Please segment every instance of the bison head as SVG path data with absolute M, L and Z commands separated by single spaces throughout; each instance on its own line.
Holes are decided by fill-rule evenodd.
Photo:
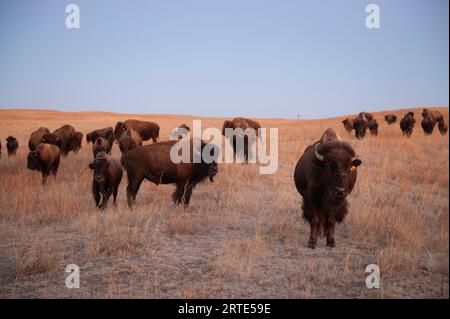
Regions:
M 92 135 L 91 133 L 87 133 L 86 136 L 86 142 L 88 143 L 92 142 L 91 134 Z
M 323 174 L 325 188 L 325 195 L 331 204 L 340 204 L 352 190 L 353 185 L 356 180 L 357 171 L 356 168 L 362 163 L 360 159 L 357 158 L 354 151 L 350 145 L 344 142 L 336 140 L 332 142 L 316 144 L 315 147 L 315 156 L 317 160 L 323 164 L 324 173 Z
M 81 149 L 82 140 L 83 138 L 83 134 L 80 132 L 75 132 L 72 136 L 71 140 L 70 141 L 70 150 L 77 152 Z
M 62 144 L 62 141 L 58 134 L 51 133 L 47 133 L 43 135 L 41 141 L 42 143 L 46 143 L 56 145 L 61 148 Z
M 30 151 L 27 157 L 27 168 L 31 170 L 38 170 L 40 165 L 39 164 L 39 154 L 35 151 Z
M 126 130 L 126 126 L 125 126 L 124 122 L 117 122 L 117 123 L 114 130 L 114 137 L 116 141 L 119 141 L 122 135 Z
M 99 152 L 96 156 L 93 162 L 89 164 L 89 168 L 93 170 L 94 172 L 94 179 L 98 184 L 102 186 L 106 181 L 107 172 L 110 162 L 111 164 L 111 159 L 109 155 L 105 152 Z
M 355 134 L 356 138 L 360 139 L 364 137 L 368 126 L 368 123 L 366 119 L 361 117 L 358 117 L 355 121 L 354 126 L 355 130 Z
M 126 135 L 119 139 L 119 148 L 123 155 L 125 155 L 128 151 L 137 146 L 137 145 L 136 141 L 130 136 Z

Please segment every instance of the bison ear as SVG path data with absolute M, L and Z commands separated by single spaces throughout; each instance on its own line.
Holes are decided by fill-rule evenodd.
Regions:
M 352 163 L 352 167 L 353 166 L 357 167 L 362 164 L 362 161 L 360 159 L 356 158 L 357 159 L 353 159 Z
M 90 169 L 94 169 L 94 163 L 90 163 L 89 166 Z

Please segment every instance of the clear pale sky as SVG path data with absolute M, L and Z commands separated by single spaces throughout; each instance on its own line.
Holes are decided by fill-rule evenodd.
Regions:
M 449 106 L 449 2 L 445 0 L 388 0 L 382 1 L 336 0 L 162 0 L 134 1 L 95 0 L 49 1 L 0 0 L 0 108 L 39 108 L 65 110 L 100 110 L 133 113 L 188 114 L 205 116 L 296 117 L 325 117 L 356 113 L 362 110 L 371 111 L 427 105 Z M 381 11 L 381 29 L 367 29 L 365 8 L 368 3 L 377 3 Z M 70 2 L 80 6 L 81 29 L 67 29 L 65 8 Z

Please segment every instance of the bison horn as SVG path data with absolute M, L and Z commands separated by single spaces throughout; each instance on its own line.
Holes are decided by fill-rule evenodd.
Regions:
M 324 160 L 324 156 L 320 154 L 319 153 L 317 149 L 319 144 L 318 142 L 316 145 L 315 143 L 315 150 L 314 148 L 315 156 L 319 161 L 323 161 Z

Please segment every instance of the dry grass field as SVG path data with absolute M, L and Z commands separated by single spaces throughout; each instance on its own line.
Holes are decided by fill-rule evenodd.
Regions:
M 162 139 L 167 139 L 171 129 L 183 123 L 192 125 L 192 119 L 203 119 L 203 128 L 210 126 L 221 127 L 223 119 L 185 116 L 135 115 L 104 113 L 67 113 L 51 111 L 0 110 L 0 136 L 2 143 L 2 157 L 0 161 L 0 297 L 7 298 L 386 298 L 449 298 L 449 138 L 435 131 L 432 136 L 425 136 L 420 126 L 421 108 L 414 109 L 419 120 L 411 139 L 404 138 L 397 123 L 389 127 L 383 120 L 384 112 L 373 113 L 380 123 L 380 134 L 376 138 L 369 136 L 360 142 L 345 132 L 339 118 L 311 120 L 258 119 L 264 127 L 277 127 L 279 131 L 279 169 L 274 175 L 259 175 L 258 165 L 221 164 L 214 183 L 204 182 L 194 190 L 190 207 L 186 209 L 175 207 L 170 200 L 174 185 L 157 186 L 144 181 L 137 198 L 137 207 L 131 212 L 126 205 L 126 174 L 120 186 L 117 209 L 110 204 L 105 211 L 97 211 L 91 192 L 92 173 L 88 166 L 92 158 L 91 148 L 84 143 L 80 152 L 62 159 L 56 182 L 52 178 L 43 188 L 40 174 L 26 169 L 27 144 L 29 133 L 42 125 L 52 130 L 68 122 L 85 134 L 93 129 L 116 125 L 117 121 L 132 118 L 152 120 L 160 123 Z M 337 247 L 332 249 L 325 247 L 325 239 L 321 237 L 316 250 L 308 250 L 309 227 L 301 217 L 301 199 L 293 183 L 293 171 L 299 157 L 307 146 L 318 139 L 326 127 L 332 127 L 355 148 L 363 162 L 355 189 L 349 197 L 350 209 L 346 220 L 336 228 Z M 365 267 L 373 262 L 381 268 L 381 289 L 367 289 L 365 285 Z M 65 285 L 65 266 L 72 263 L 80 265 L 81 288 L 68 290 Z M 17 136 L 20 146 L 17 155 L 9 159 L 6 153 L 5 138 L 9 135 Z M 113 156 L 119 159 L 120 153 L 116 144 L 113 149 Z M 448 122 L 448 108 L 441 108 L 443 112 Z M 403 115 L 407 110 L 399 110 L 392 113 Z

